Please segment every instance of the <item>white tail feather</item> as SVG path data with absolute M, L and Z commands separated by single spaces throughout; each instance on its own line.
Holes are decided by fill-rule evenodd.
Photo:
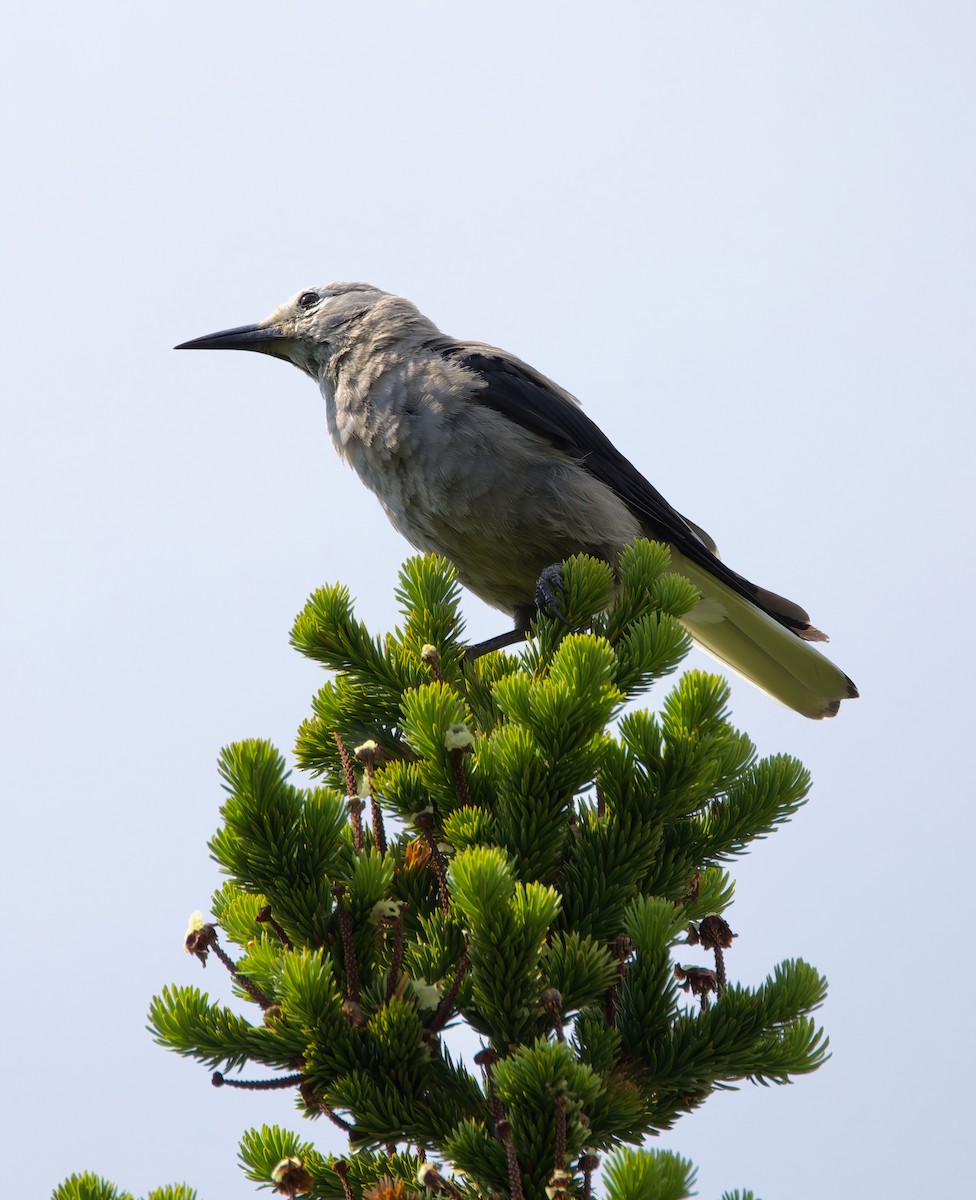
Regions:
M 698 604 L 682 621 L 690 634 L 701 647 L 755 685 L 793 710 L 812 718 L 836 716 L 841 701 L 858 695 L 856 689 L 848 677 L 808 642 L 804 641 L 748 600 L 672 549 L 672 568 L 690 580 L 703 595 Z

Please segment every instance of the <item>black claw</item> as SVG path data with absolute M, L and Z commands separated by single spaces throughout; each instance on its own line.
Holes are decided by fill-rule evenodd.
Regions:
M 547 567 L 541 572 L 536 585 L 535 600 L 539 611 L 557 619 L 569 628 L 570 624 L 564 614 L 560 600 L 560 596 L 564 593 L 563 573 L 561 564 L 557 563 Z

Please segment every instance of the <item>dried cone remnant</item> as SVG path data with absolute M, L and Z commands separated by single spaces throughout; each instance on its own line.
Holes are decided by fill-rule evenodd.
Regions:
M 462 1194 L 456 1186 L 448 1178 L 441 1174 L 436 1164 L 428 1162 L 422 1162 L 417 1172 L 417 1180 L 420 1185 L 436 1193 L 450 1196 L 458 1200 L 462 1200 Z
M 732 932 L 727 922 L 720 915 L 709 915 L 700 922 L 697 928 L 690 926 L 687 939 L 688 944 L 701 944 L 704 949 L 713 951 L 715 955 L 715 971 L 719 992 L 724 990 L 727 983 L 723 950 L 730 948 L 733 940 L 737 935 Z
M 260 923 L 267 923 L 272 929 L 283 945 L 287 948 L 291 949 L 292 945 L 284 930 L 273 918 L 270 903 L 259 909 L 255 916 L 255 920 Z
M 547 1200 L 569 1200 L 574 1194 L 574 1178 L 571 1172 L 564 1169 L 555 1170 L 549 1180 L 546 1189 Z
M 272 1171 L 271 1179 L 275 1186 L 273 1191 L 293 1198 L 307 1193 L 313 1188 L 313 1181 L 311 1176 L 300 1159 L 296 1157 L 288 1157 L 281 1160 Z
M 713 992 L 718 993 L 718 980 L 715 972 L 711 969 L 694 966 L 684 966 L 676 965 L 674 969 L 675 976 L 683 990 L 688 991 L 700 997 L 702 1009 L 708 1008 L 708 993 Z
M 206 967 L 209 948 L 216 946 L 216 936 L 214 924 L 204 923 L 201 910 L 197 910 L 190 916 L 184 940 L 184 947 L 187 952 L 198 958 L 204 968 Z

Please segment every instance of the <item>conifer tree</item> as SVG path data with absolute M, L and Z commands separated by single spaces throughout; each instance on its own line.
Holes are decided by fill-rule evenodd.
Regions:
M 689 645 L 679 619 L 697 600 L 691 584 L 668 571 L 668 549 L 642 540 L 625 551 L 617 572 L 583 555 L 565 563 L 565 620 L 541 616 L 524 650 L 467 659 L 454 569 L 433 556 L 410 559 L 400 574 L 403 626 L 378 640 L 355 617 L 342 585 L 317 590 L 295 622 L 292 645 L 331 672 L 297 736 L 296 759 L 318 786 L 296 786 L 278 749 L 257 739 L 232 745 L 219 758 L 226 797 L 210 851 L 227 879 L 213 897 L 211 915 L 194 914 L 185 946 L 204 963 L 217 958 L 227 970 L 233 1001 L 220 1004 L 195 986 L 168 986 L 151 1002 L 150 1026 L 159 1043 L 210 1068 L 217 1086 L 292 1089 L 304 1117 L 332 1122 L 349 1141 L 342 1158 L 321 1152 L 312 1136 L 265 1125 L 244 1134 L 239 1155 L 249 1178 L 284 1195 L 326 1200 L 404 1200 L 408 1197 L 663 1200 L 690 1195 L 694 1169 L 678 1155 L 636 1148 L 721 1089 L 742 1081 L 785 1082 L 822 1064 L 828 1043 L 810 1015 L 825 998 L 825 980 L 801 959 L 782 962 L 756 990 L 740 986 L 726 957 L 734 936 L 724 916 L 734 891 L 725 864 L 790 817 L 807 797 L 808 773 L 790 756 L 757 759 L 754 745 L 728 721 L 726 682 L 701 671 L 682 675 L 653 714 L 628 705 L 676 670 Z M 132 1200 L 94 1176 L 74 1176 L 55 1191 L 56 1200 Z M 446 1048 L 445 1032 L 464 1025 L 481 1048 L 468 1058 Z M 161 1189 L 154 1200 L 194 1200 L 189 1189 Z

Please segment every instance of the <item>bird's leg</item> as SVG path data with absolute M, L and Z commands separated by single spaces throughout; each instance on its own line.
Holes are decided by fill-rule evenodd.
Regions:
M 471 661 L 494 651 L 509 647 L 525 640 L 529 634 L 527 629 L 517 627 L 506 632 L 467 647 L 465 653 L 466 658 Z
M 539 611 L 555 618 L 568 626 L 558 597 L 563 590 L 562 565 L 557 563 L 543 569 L 536 584 L 535 605 L 521 605 L 516 608 L 514 614 L 515 628 L 468 647 L 465 656 L 470 661 L 497 650 L 503 649 L 523 641 L 529 636 L 532 620 Z
M 532 619 L 535 615 L 535 605 L 519 605 L 514 611 L 514 618 L 515 628 L 511 630 L 468 647 L 466 651 L 466 657 L 470 661 L 489 653 L 518 643 L 525 640 L 529 635 Z

